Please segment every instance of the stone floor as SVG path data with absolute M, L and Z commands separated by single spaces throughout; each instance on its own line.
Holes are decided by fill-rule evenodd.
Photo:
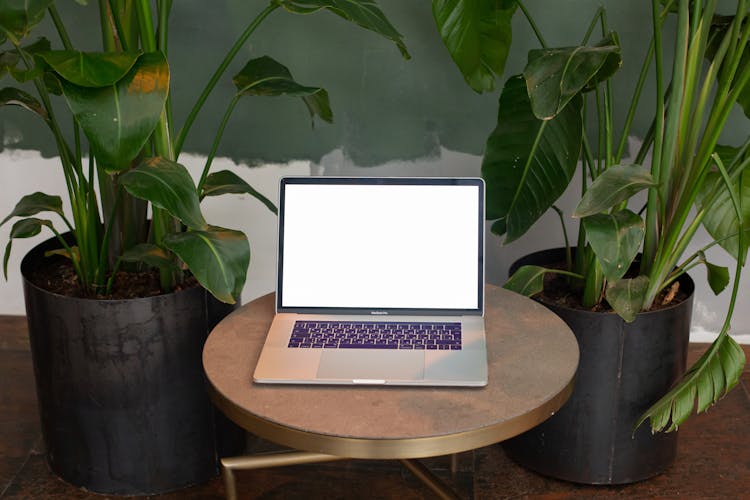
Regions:
M 449 459 L 442 457 L 426 460 L 426 464 L 465 498 L 487 499 L 522 498 L 556 499 L 625 497 L 633 498 L 750 498 L 750 371 L 746 368 L 739 386 L 707 413 L 694 417 L 681 428 L 678 459 L 671 469 L 656 478 L 629 486 L 607 487 L 581 486 L 549 479 L 524 470 L 509 460 L 500 446 L 492 446 L 459 455 L 458 468 L 453 476 L 449 471 Z M 0 499 L 91 499 L 104 498 L 65 483 L 50 472 L 44 460 L 35 396 L 33 374 L 24 318 L 0 316 Z M 347 461 L 238 473 L 238 491 L 242 499 L 433 499 L 431 492 L 397 462 L 367 461 Z M 224 486 L 218 477 L 206 484 L 159 496 L 165 499 L 219 499 L 224 497 Z M 250 436 L 250 447 L 265 449 L 273 446 Z M 695 359 L 705 346 L 691 346 L 691 358 Z

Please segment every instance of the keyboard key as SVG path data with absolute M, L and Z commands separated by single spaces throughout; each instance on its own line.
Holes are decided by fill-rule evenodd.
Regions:
M 289 348 L 309 348 L 378 349 L 461 350 L 461 334 L 460 323 L 374 322 L 297 321 L 294 326 L 288 344 Z

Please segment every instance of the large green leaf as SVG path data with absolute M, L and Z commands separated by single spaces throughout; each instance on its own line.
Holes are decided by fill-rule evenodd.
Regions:
M 581 145 L 582 133 L 582 98 L 576 96 L 554 120 L 542 121 L 533 115 L 524 80 L 521 76 L 514 76 L 507 81 L 499 99 L 498 125 L 487 140 L 482 166 L 482 175 L 486 182 L 487 194 L 486 217 L 491 220 L 499 219 L 493 226 L 493 231 L 499 234 L 506 234 L 506 242 L 513 241 L 522 235 L 546 212 L 565 190 L 574 174 Z
M 6 87 L 0 90 L 0 106 L 11 105 L 16 105 L 34 113 L 40 117 L 49 125 L 50 123 L 49 115 L 46 110 L 36 98 L 22 90 L 12 87 Z
M 635 320 L 636 316 L 641 310 L 643 306 L 649 282 L 648 276 L 639 276 L 631 279 L 621 279 L 608 284 L 605 294 L 607 301 L 614 310 L 619 315 L 627 322 L 631 322 Z
M 13 239 L 22 238 L 29 238 L 38 235 L 41 231 L 42 227 L 46 227 L 53 228 L 52 222 L 48 220 L 29 217 L 31 218 L 22 219 L 18 221 L 12 226 L 7 245 L 4 253 L 3 264 L 3 273 L 7 280 L 7 267 L 12 247 Z
M 156 245 L 145 243 L 141 243 L 125 251 L 120 257 L 121 261 L 132 262 L 142 262 L 149 266 L 159 268 L 166 268 L 176 272 L 180 270 L 173 257 L 162 248 Z
M 402 36 L 388 20 L 384 14 L 377 6 L 376 2 L 369 0 L 272 0 L 290 12 L 301 14 L 310 14 L 325 9 L 368 30 L 372 31 L 394 42 L 405 59 L 409 60 L 410 56 L 403 41 Z
M 160 52 L 142 54 L 128 73 L 113 85 L 97 88 L 79 86 L 66 80 L 62 80 L 63 90 L 68 104 L 88 138 L 100 166 L 110 171 L 123 170 L 136 157 L 146 143 L 156 126 L 164 107 L 169 86 L 169 70 L 166 59 Z
M 529 52 L 528 63 L 523 73 L 535 116 L 541 119 L 548 120 L 557 115 L 567 104 L 573 98 L 590 85 L 608 79 L 621 65 L 621 53 L 616 34 L 613 33 L 593 47 L 584 46 L 533 50 Z
M 736 211 L 727 188 L 721 175 L 717 172 L 710 172 L 706 177 L 699 193 L 698 206 L 706 210 L 706 214 L 702 222 L 704 227 L 713 238 L 719 242 L 720 246 L 737 260 L 739 252 L 739 241 L 737 237 L 739 230 L 739 224 Z M 733 188 L 740 196 L 745 231 L 750 231 L 750 174 L 743 173 Z M 720 189 L 718 196 L 712 201 L 707 198 L 716 186 Z
M 276 215 L 278 212 L 276 206 L 267 198 L 251 186 L 235 173 L 227 170 L 223 170 L 211 174 L 207 177 L 203 186 L 202 196 L 216 196 L 226 194 L 249 194 L 261 202 L 271 211 Z
M 201 212 L 198 194 L 190 174 L 183 165 L 160 157 L 154 157 L 145 160 L 135 168 L 127 171 L 120 176 L 119 181 L 131 195 L 148 201 L 160 208 L 164 209 L 191 229 L 202 230 L 207 229 L 207 224 Z
M 42 20 L 46 10 L 55 0 L 0 0 L 0 33 L 9 39 L 16 45 L 29 34 L 30 30 Z
M 744 351 L 726 332 L 722 332 L 713 343 L 708 350 L 687 372 L 679 384 L 647 410 L 636 423 L 636 428 L 649 419 L 653 432 L 676 430 L 690 415 L 695 407 L 698 414 L 716 402 L 737 384 L 746 361 Z
M 645 231 L 645 225 L 641 217 L 629 210 L 625 209 L 611 214 L 596 214 L 582 219 L 587 239 L 599 262 L 607 280 L 613 281 L 620 279 L 628 270 L 639 250 Z
M 657 186 L 648 169 L 638 165 L 616 165 L 606 169 L 586 190 L 574 213 L 574 217 L 586 217 L 607 210 L 624 201 L 646 188 Z
M 322 119 L 330 123 L 333 119 L 327 92 L 319 87 L 304 86 L 296 82 L 287 68 L 268 56 L 264 56 L 249 61 L 241 71 L 232 78 L 239 95 L 278 96 L 284 95 L 300 97 L 308 108 L 311 118 L 317 115 Z
M 524 265 L 514 272 L 512 276 L 507 280 L 503 287 L 504 288 L 529 297 L 534 295 L 543 291 L 544 279 L 545 274 L 550 271 L 544 267 L 531 265 Z
M 36 192 L 32 194 L 24 196 L 16 205 L 11 213 L 4 219 L 0 223 L 0 227 L 13 217 L 29 217 L 45 211 L 51 211 L 63 216 L 62 201 L 59 196 L 48 195 L 41 192 Z
M 70 83 L 84 87 L 103 87 L 113 85 L 123 78 L 133 67 L 140 56 L 141 52 L 111 52 L 107 53 L 95 52 L 65 51 L 49 51 L 38 54 L 61 78 Z
M 184 261 L 199 282 L 216 297 L 226 303 L 235 303 L 235 298 L 238 297 L 244 285 L 250 260 L 250 248 L 246 237 L 242 232 L 215 227 L 211 227 L 206 231 L 192 231 L 167 234 L 164 239 L 164 244 Z
M 432 0 L 433 16 L 443 41 L 453 59 L 471 88 L 478 92 L 494 90 L 496 77 L 502 75 L 512 40 L 512 18 L 518 4 L 512 0 L 489 1 L 461 0 Z

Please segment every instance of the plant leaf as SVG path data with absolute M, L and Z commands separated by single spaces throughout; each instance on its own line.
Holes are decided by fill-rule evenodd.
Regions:
M 149 201 L 154 205 L 164 209 L 191 229 L 202 230 L 208 227 L 200 209 L 200 205 L 197 192 L 191 176 L 185 167 L 178 163 L 159 157 L 153 157 L 145 160 L 133 169 L 129 170 L 120 176 L 119 181 L 131 195 Z
M 630 279 L 621 279 L 608 284 L 605 292 L 607 301 L 614 310 L 619 315 L 627 322 L 632 322 L 643 307 L 645 296 L 649 282 L 648 276 L 640 276 Z
M 642 190 L 657 185 L 653 179 L 648 169 L 639 165 L 616 165 L 608 168 L 600 175 L 594 181 L 586 190 L 574 213 L 573 217 L 586 217 L 607 210 L 631 197 Z
M 53 227 L 52 222 L 48 220 L 29 217 L 31 218 L 22 219 L 18 221 L 12 226 L 8 242 L 4 253 L 3 264 L 3 272 L 6 279 L 7 279 L 7 267 L 12 247 L 13 239 L 22 238 L 29 238 L 38 235 L 41 231 L 42 227 L 46 226 L 52 229 Z
M 34 42 L 21 48 L 20 50 L 16 48 L 0 53 L 0 77 L 8 73 L 17 81 L 22 83 L 42 75 L 44 71 L 43 64 L 39 64 L 35 58 L 35 65 L 29 69 L 18 68 L 18 64 L 21 60 L 20 51 L 22 51 L 33 56 L 41 51 L 50 50 L 50 42 L 46 38 L 42 37 Z
M 711 405 L 715 403 L 737 384 L 746 361 L 744 351 L 726 332 L 722 332 L 713 343 L 708 350 L 686 373 L 680 383 L 647 410 L 636 423 L 635 429 L 650 418 L 652 432 L 675 431 L 690 416 L 697 401 L 697 413 L 703 412 Z
M 403 41 L 402 36 L 388 20 L 385 15 L 377 6 L 376 2 L 368 0 L 272 0 L 291 13 L 301 14 L 310 14 L 325 9 L 368 30 L 372 31 L 394 42 L 404 58 L 409 60 L 410 56 Z
M 706 214 L 702 221 L 703 226 L 712 237 L 719 242 L 720 246 L 736 259 L 739 257 L 739 240 L 736 236 L 740 229 L 736 211 L 731 199 L 730 194 L 722 177 L 718 172 L 709 172 L 700 188 L 697 204 L 702 209 L 706 209 Z M 740 203 L 742 208 L 744 224 L 743 230 L 750 231 L 750 174 L 742 173 L 734 186 L 735 191 L 739 191 Z M 717 185 L 720 190 L 719 195 L 712 201 L 707 198 Z
M 4 219 L 0 222 L 0 226 L 4 225 L 7 221 L 14 217 L 29 217 L 45 211 L 51 211 L 63 216 L 62 201 L 59 196 L 48 195 L 41 192 L 36 192 L 32 194 L 24 196 L 16 205 L 11 213 Z
M 511 21 L 518 4 L 514 1 L 497 1 L 489 2 L 469 0 L 432 0 L 433 16 L 444 44 L 470 87 L 477 92 L 493 91 L 495 86 L 495 78 L 502 75 L 512 40 L 512 30 Z
M 493 224 L 493 231 L 506 230 L 506 244 L 523 235 L 552 205 L 564 192 L 574 174 L 581 146 L 582 132 L 582 98 L 576 97 L 555 119 L 543 122 L 533 115 L 524 80 L 520 75 L 508 79 L 500 96 L 497 126 L 487 140 L 482 166 L 482 175 L 486 183 L 487 193 L 487 219 L 499 219 L 504 222 Z
M 254 197 L 266 206 L 274 214 L 278 214 L 277 207 L 271 201 L 251 186 L 235 173 L 227 170 L 223 170 L 211 174 L 207 177 L 203 186 L 202 196 L 216 196 L 226 194 L 249 194 Z
M 142 262 L 151 267 L 162 268 L 167 268 L 176 271 L 180 270 L 172 257 L 162 248 L 156 245 L 145 243 L 141 243 L 125 251 L 120 257 L 121 260 L 128 262 Z
M 539 266 L 529 265 L 524 265 L 519 268 L 506 282 L 503 286 L 504 288 L 529 297 L 534 295 L 543 291 L 543 282 L 545 274 L 551 270 Z
M 706 59 L 713 62 L 719 47 L 726 36 L 731 33 L 731 25 L 735 18 L 735 15 L 716 15 L 713 18 L 710 30 L 710 35 L 705 54 Z M 750 118 L 750 82 L 747 82 L 741 89 L 736 101 L 742 108 L 746 117 Z M 747 43 L 743 49 L 737 72 L 734 76 L 736 78 L 741 70 L 743 68 L 750 64 L 750 48 Z M 719 74 L 721 79 L 725 76 L 722 70 Z M 742 36 L 741 29 L 738 33 L 740 37 Z M 745 19 L 744 23 L 748 23 L 747 19 Z M 740 42 L 740 40 L 735 41 Z
M 608 281 L 618 280 L 624 276 L 637 254 L 643 239 L 645 230 L 645 225 L 641 217 L 629 210 L 625 209 L 611 214 L 596 214 L 583 218 L 582 221 L 588 241 L 601 266 L 605 276 Z
M 53 0 L 2 0 L 0 3 L 0 32 L 9 39 L 16 45 L 24 38 L 28 35 L 32 28 L 42 20 L 48 7 L 55 1 Z
M 728 285 L 730 280 L 728 267 L 720 266 L 711 263 L 704 259 L 703 259 L 707 272 L 707 280 L 713 292 L 717 295 L 721 293 Z
M 113 85 L 126 76 L 141 55 L 141 52 L 105 52 L 57 51 L 39 52 L 40 57 L 64 80 L 77 86 L 99 88 Z
M 250 260 L 250 248 L 246 236 L 242 232 L 215 227 L 211 227 L 206 231 L 191 231 L 167 234 L 164 238 L 164 245 L 177 254 L 186 264 L 198 281 L 208 290 L 221 301 L 232 304 L 239 295 L 244 285 Z
M 547 120 L 557 115 L 573 97 L 593 83 L 590 88 L 599 82 L 608 79 L 621 65 L 621 52 L 616 33 L 612 33 L 593 47 L 584 46 L 533 50 L 529 52 L 528 62 L 523 73 L 535 116 L 540 119 Z
M 138 154 L 146 143 L 157 124 L 164 107 L 169 85 L 169 70 L 166 59 L 160 52 L 142 54 L 128 73 L 113 85 L 97 88 L 82 87 L 65 80 L 61 81 L 66 100 L 76 119 L 84 131 L 101 166 L 110 171 L 124 170 Z
M 313 120 L 316 114 L 325 121 L 331 123 L 333 119 L 327 92 L 319 87 L 304 86 L 296 82 L 287 68 L 268 56 L 264 56 L 249 61 L 241 71 L 233 77 L 233 81 L 238 90 L 239 95 L 275 96 L 288 95 L 302 98 Z
M 36 98 L 22 90 L 12 87 L 6 87 L 0 90 L 0 106 L 11 105 L 17 105 L 39 116 L 49 125 L 50 121 L 48 113 Z

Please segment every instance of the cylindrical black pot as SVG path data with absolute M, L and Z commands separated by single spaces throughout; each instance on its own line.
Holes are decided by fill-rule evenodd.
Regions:
M 686 274 L 680 280 L 681 289 L 690 295 L 687 300 L 664 309 L 638 314 L 635 321 L 627 323 L 614 313 L 593 312 L 547 304 L 543 304 L 561 317 L 573 331 L 579 343 L 580 357 L 573 394 L 560 411 L 537 427 L 503 444 L 511 459 L 532 470 L 556 478 L 584 484 L 623 484 L 643 480 L 661 473 L 675 461 L 677 446 L 677 432 L 652 434 L 648 421 L 634 430 L 636 420 L 655 402 L 664 395 L 685 371 L 693 300 L 694 283 Z M 546 265 L 564 260 L 564 249 L 553 249 L 532 254 L 516 262 L 510 272 L 525 264 Z
M 39 245 L 26 255 L 21 264 L 40 415 L 47 460 L 52 471 L 70 483 L 98 493 L 135 495 L 152 494 L 173 490 L 206 481 L 218 473 L 218 456 L 242 450 L 245 434 L 213 408 L 208 397 L 201 359 L 202 348 L 209 331 L 234 308 L 220 302 L 200 287 L 154 297 L 125 300 L 97 300 L 66 297 L 43 290 L 28 281 L 29 272 L 44 258 L 44 252 L 60 246 L 54 238 Z

